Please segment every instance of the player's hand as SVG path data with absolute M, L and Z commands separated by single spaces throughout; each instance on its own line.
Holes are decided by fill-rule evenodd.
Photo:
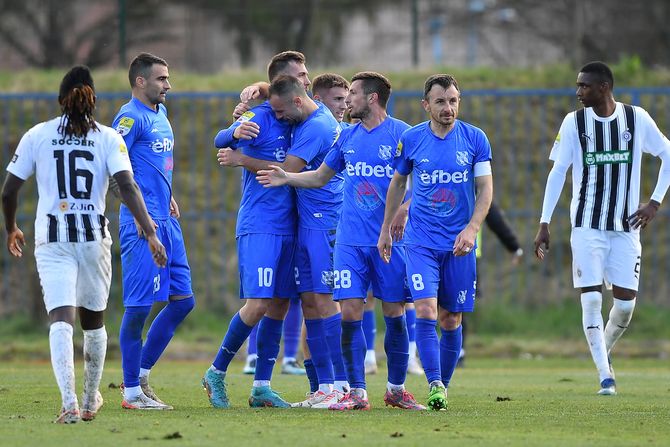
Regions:
M 236 127 L 233 133 L 233 137 L 237 139 L 242 139 L 249 140 L 257 137 L 260 132 L 260 128 L 258 124 L 254 122 L 250 121 L 246 121 L 241 123 L 238 127 Z
M 240 94 L 240 101 L 243 103 L 247 103 L 251 100 L 259 98 L 261 95 L 261 90 L 259 85 L 252 85 L 244 88 Z
M 171 195 L 170 208 L 170 216 L 174 217 L 178 219 L 180 218 L 180 210 L 178 205 L 175 199 Z
M 232 167 L 236 167 L 241 166 L 241 155 L 239 152 L 229 148 L 223 148 L 218 150 L 217 155 L 217 160 L 221 166 Z
M 137 231 L 138 238 L 146 238 L 146 236 L 145 232 L 142 228 L 138 221 L 135 218 L 134 221 Z M 158 229 L 158 225 L 151 218 L 151 225 L 152 223 L 154 229 Z
M 660 203 L 653 200 L 645 204 L 640 204 L 638 210 L 629 217 L 629 222 L 634 230 L 638 228 L 644 229 L 651 220 L 653 220 L 658 210 Z
M 234 120 L 238 120 L 242 115 L 250 109 L 249 105 L 245 102 L 240 102 L 242 103 L 238 103 L 234 109 L 233 114 L 233 118 Z
M 521 262 L 521 260 L 524 254 L 523 248 L 519 248 L 512 254 L 512 258 L 511 263 L 513 267 L 517 267 Z
M 165 248 L 158 238 L 155 233 L 147 238 L 149 248 L 152 254 L 152 258 L 155 264 L 159 267 L 165 267 L 167 262 L 167 257 Z
M 456 256 L 464 256 L 470 253 L 474 248 L 477 232 L 468 224 L 457 236 L 453 246 L 453 254 Z
M 401 241 L 404 235 L 404 232 L 408 218 L 408 210 L 406 206 L 401 206 L 398 210 L 391 223 L 390 232 L 393 242 Z
M 286 172 L 280 167 L 275 165 L 270 165 L 268 170 L 260 170 L 257 172 L 256 179 L 259 183 L 265 187 L 273 187 L 280 186 L 284 185 L 288 183 L 288 176 Z
M 8 232 L 7 239 L 7 247 L 10 254 L 16 257 L 22 257 L 22 248 L 25 244 L 25 238 L 23 232 L 19 228 L 15 226 L 14 230 Z
M 381 257 L 384 262 L 389 263 L 391 258 L 392 249 L 393 241 L 391 235 L 390 230 L 382 227 L 378 241 L 377 245 L 378 251 Z
M 545 256 L 545 253 L 548 253 L 550 244 L 550 238 L 549 223 L 541 223 L 537 234 L 534 241 L 534 251 L 536 256 L 539 260 L 543 260 Z M 544 248 L 542 247 L 544 244 Z

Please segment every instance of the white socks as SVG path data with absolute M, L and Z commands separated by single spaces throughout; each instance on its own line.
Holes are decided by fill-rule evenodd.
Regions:
M 84 337 L 84 400 L 89 399 L 88 402 L 94 402 L 96 394 L 98 390 L 101 379 L 106 355 L 107 343 L 107 333 L 104 326 L 97 329 L 83 331 Z
M 73 327 L 69 324 L 63 321 L 58 321 L 51 324 L 49 334 L 52 367 L 62 396 L 62 404 L 63 408 L 68 409 L 77 408 L 78 404 L 75 389 L 75 385 L 73 335 Z
M 416 342 L 410 342 L 409 345 L 409 357 L 410 359 L 414 359 L 416 356 L 417 347 L 416 346 Z
M 631 300 L 623 300 L 614 298 L 612 307 L 609 314 L 609 320 L 606 325 L 604 335 L 607 352 L 609 353 L 617 341 L 625 331 L 630 323 L 636 302 L 635 298 Z
M 611 377 L 604 334 L 603 321 L 601 310 L 602 304 L 602 293 L 593 291 L 581 294 L 582 316 L 583 329 L 589 346 L 592 357 L 600 376 L 600 381 Z
M 376 364 L 376 355 L 375 350 L 366 350 L 365 360 L 364 363 L 367 364 Z

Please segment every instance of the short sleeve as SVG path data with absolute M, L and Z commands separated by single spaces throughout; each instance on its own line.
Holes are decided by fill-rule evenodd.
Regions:
M 412 161 L 408 158 L 408 151 L 406 146 L 407 138 L 406 139 L 407 131 L 401 137 L 396 148 L 395 156 L 392 164 L 393 168 L 397 171 L 402 175 L 407 175 L 411 172 L 413 165 Z
M 125 140 L 126 147 L 130 148 L 141 135 L 142 129 L 142 124 L 140 118 L 127 112 L 123 112 L 117 115 L 111 127 Z
M 7 167 L 7 171 L 20 178 L 25 180 L 34 174 L 35 170 L 34 137 L 34 128 L 28 131 L 21 139 L 13 156 Z
M 128 171 L 132 172 L 132 166 L 129 159 L 127 147 L 123 138 L 119 134 L 111 133 L 107 141 L 108 141 L 106 167 L 109 175 L 112 176 L 121 171 Z

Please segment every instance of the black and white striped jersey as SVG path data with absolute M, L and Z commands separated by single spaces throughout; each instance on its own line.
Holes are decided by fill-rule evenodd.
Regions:
M 597 116 L 590 107 L 572 112 L 565 117 L 551 152 L 550 159 L 565 169 L 572 164 L 573 193 L 570 210 L 572 226 L 611 231 L 632 231 L 628 219 L 638 208 L 640 200 L 640 178 L 642 153 L 646 152 L 658 156 L 665 151 L 670 153 L 670 143 L 660 131 L 653 120 L 643 108 L 616 102 L 615 113 L 605 118 Z M 553 209 L 545 216 L 547 210 L 543 210 L 542 221 L 547 222 Z M 660 202 L 662 198 L 651 198 Z
M 121 171 L 132 171 L 125 142 L 122 137 L 109 127 L 97 123 L 98 131 L 89 132 L 85 138 L 64 137 L 57 131 L 62 119 L 58 117 L 34 126 L 22 138 L 6 170 L 25 181 L 35 173 L 39 196 L 35 224 L 35 246 L 49 242 L 82 242 L 98 240 L 108 237 L 107 220 L 104 215 L 109 176 Z

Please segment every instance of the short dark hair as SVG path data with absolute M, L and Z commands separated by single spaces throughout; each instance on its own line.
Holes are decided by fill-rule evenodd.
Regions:
M 453 85 L 459 93 L 460 91 L 457 81 L 454 76 L 447 74 L 435 74 L 428 77 L 425 82 L 424 87 L 424 99 L 427 99 L 428 94 L 434 85 L 438 85 L 446 89 L 447 89 Z
M 131 63 L 129 69 L 129 79 L 131 87 L 135 87 L 135 82 L 137 77 L 140 76 L 148 78 L 150 74 L 152 66 L 156 64 L 162 65 L 168 67 L 167 62 L 163 59 L 150 53 L 141 53 L 135 57 Z
M 332 73 L 325 73 L 314 78 L 312 82 L 312 91 L 315 95 L 326 90 L 333 88 L 339 87 L 349 89 L 349 82 L 343 77 L 338 74 Z
M 270 96 L 277 96 L 282 97 L 289 94 L 296 96 L 307 96 L 303 83 L 296 77 L 288 75 L 278 75 L 273 81 L 270 86 L 269 93 Z
M 95 101 L 95 90 L 94 83 L 89 67 L 82 65 L 78 65 L 71 68 L 64 76 L 60 85 L 58 99 L 63 115 L 63 117 L 58 128 L 59 133 L 64 136 L 85 137 L 89 131 L 98 129 L 94 119 Z
M 580 69 L 580 73 L 588 73 L 595 74 L 598 78 L 600 82 L 606 82 L 610 84 L 610 89 L 614 89 L 614 78 L 613 73 L 609 66 L 603 62 L 599 61 L 594 61 L 586 64 Z
M 362 80 L 363 92 L 366 94 L 377 93 L 379 104 L 385 108 L 392 90 L 390 81 L 386 77 L 379 73 L 370 71 L 365 71 L 354 74 L 351 79 L 352 83 L 357 80 Z
M 289 63 L 294 62 L 300 64 L 304 64 L 306 60 L 304 54 L 300 52 L 290 50 L 292 51 L 284 51 L 273 56 L 267 68 L 269 81 L 271 82 L 284 70 L 285 70 Z

